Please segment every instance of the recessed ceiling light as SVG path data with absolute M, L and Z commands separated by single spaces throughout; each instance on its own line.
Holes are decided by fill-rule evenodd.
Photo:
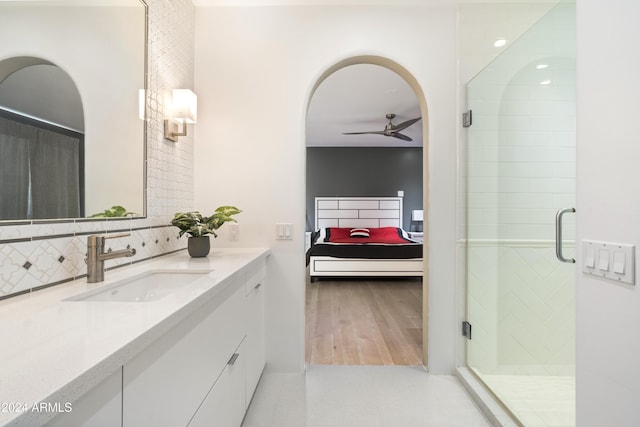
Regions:
M 540 85 L 547 85 L 551 84 L 552 81 L 550 80 L 544 80 L 540 82 Z
M 538 64 L 536 67 L 536 69 L 544 69 L 548 67 L 548 64 Z
M 506 45 L 507 44 L 507 40 L 505 39 L 498 39 L 494 42 L 494 46 L 497 47 L 502 47 Z

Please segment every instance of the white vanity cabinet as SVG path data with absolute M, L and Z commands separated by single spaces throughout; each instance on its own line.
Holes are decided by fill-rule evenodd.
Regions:
M 189 427 L 240 427 L 246 410 L 245 398 L 246 392 L 245 382 L 246 374 L 246 363 L 247 356 L 245 342 L 243 341 L 234 354 L 233 358 L 226 366 L 188 426 Z
M 45 425 L 48 427 L 111 427 L 120 425 L 122 417 L 122 370 L 118 369 L 117 371 L 97 385 L 75 402 L 68 408 L 69 412 L 62 413 L 58 415 Z M 63 406 L 64 410 L 68 410 L 66 406 Z
M 179 324 L 123 367 L 123 427 L 156 426 L 187 426 L 245 336 L 245 306 L 244 275 L 236 275 L 227 286 L 225 290 L 187 319 Z
M 247 272 L 246 291 L 247 319 L 247 336 L 245 340 L 246 354 L 246 408 L 250 403 L 265 365 L 266 356 L 265 351 L 265 337 L 264 326 L 265 308 L 266 266 L 263 262 L 259 264 Z
M 0 347 L 0 401 L 9 402 L 16 401 L 47 406 L 44 410 L 0 411 L 0 425 L 99 427 L 193 426 L 240 427 L 265 364 L 264 332 L 266 267 L 270 251 L 266 248 L 219 248 L 206 259 L 193 260 L 184 251 L 110 271 L 104 284 L 89 284 L 82 280 L 17 297 L 19 308 L 12 304 L 0 305 L 0 319 L 11 326 L 3 335 L 12 346 Z M 140 301 L 123 301 L 83 300 L 76 297 L 101 285 L 110 290 L 115 286 L 127 286 L 132 280 L 161 272 L 176 273 L 170 292 L 159 298 Z M 192 281 L 182 277 L 196 270 L 201 273 Z M 31 372 L 32 381 L 25 381 L 20 372 Z M 29 358 L 17 358 L 15 354 L 29 354 Z
M 242 421 L 265 364 L 264 337 L 264 282 L 266 275 L 265 262 L 261 262 L 225 280 L 223 291 L 123 366 L 123 427 L 156 426 L 200 426 L 239 427 Z

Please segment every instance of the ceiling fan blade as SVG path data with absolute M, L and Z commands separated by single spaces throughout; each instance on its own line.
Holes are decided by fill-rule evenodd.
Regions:
M 366 132 L 351 132 L 343 133 L 343 135 L 347 135 L 364 134 L 380 134 L 384 135 L 386 133 L 383 131 L 370 131 Z
M 403 130 L 412 125 L 421 119 L 421 116 L 417 118 L 408 120 L 397 125 L 394 125 L 392 128 L 393 131 L 399 131 Z
M 411 139 L 409 136 L 396 132 L 395 132 L 388 136 L 390 136 L 406 141 L 412 141 L 412 137 Z

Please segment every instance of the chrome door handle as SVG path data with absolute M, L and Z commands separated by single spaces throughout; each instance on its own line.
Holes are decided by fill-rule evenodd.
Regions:
M 577 209 L 573 208 L 565 208 L 557 211 L 555 224 L 556 228 L 556 255 L 558 260 L 565 263 L 574 263 L 577 261 L 573 258 L 565 258 L 562 253 L 562 217 L 567 213 L 575 213 Z

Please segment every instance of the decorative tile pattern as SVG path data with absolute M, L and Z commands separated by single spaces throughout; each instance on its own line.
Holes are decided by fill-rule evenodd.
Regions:
M 149 34 L 147 150 L 147 218 L 142 220 L 109 220 L 0 225 L 0 298 L 48 284 L 72 279 L 87 273 L 84 258 L 86 254 L 86 233 L 101 233 L 116 230 L 132 230 L 131 238 L 117 239 L 108 243 L 116 250 L 129 245 L 137 250 L 136 256 L 109 261 L 106 266 L 111 267 L 137 261 L 175 251 L 186 247 L 186 239 L 176 239 L 177 233 L 175 228 L 167 225 L 175 212 L 193 209 L 193 136 L 181 137 L 178 144 L 164 140 L 163 120 L 167 112 L 168 95 L 173 88 L 192 88 L 194 71 L 194 6 L 190 0 L 147 0 L 149 17 Z
M 535 247 L 485 246 L 468 248 L 469 272 L 468 276 L 469 290 L 468 296 L 469 318 L 473 325 L 473 338 L 468 347 L 468 364 L 487 374 L 511 374 L 566 375 L 574 371 L 575 355 L 575 316 L 573 274 L 573 266 L 556 262 L 553 245 Z

